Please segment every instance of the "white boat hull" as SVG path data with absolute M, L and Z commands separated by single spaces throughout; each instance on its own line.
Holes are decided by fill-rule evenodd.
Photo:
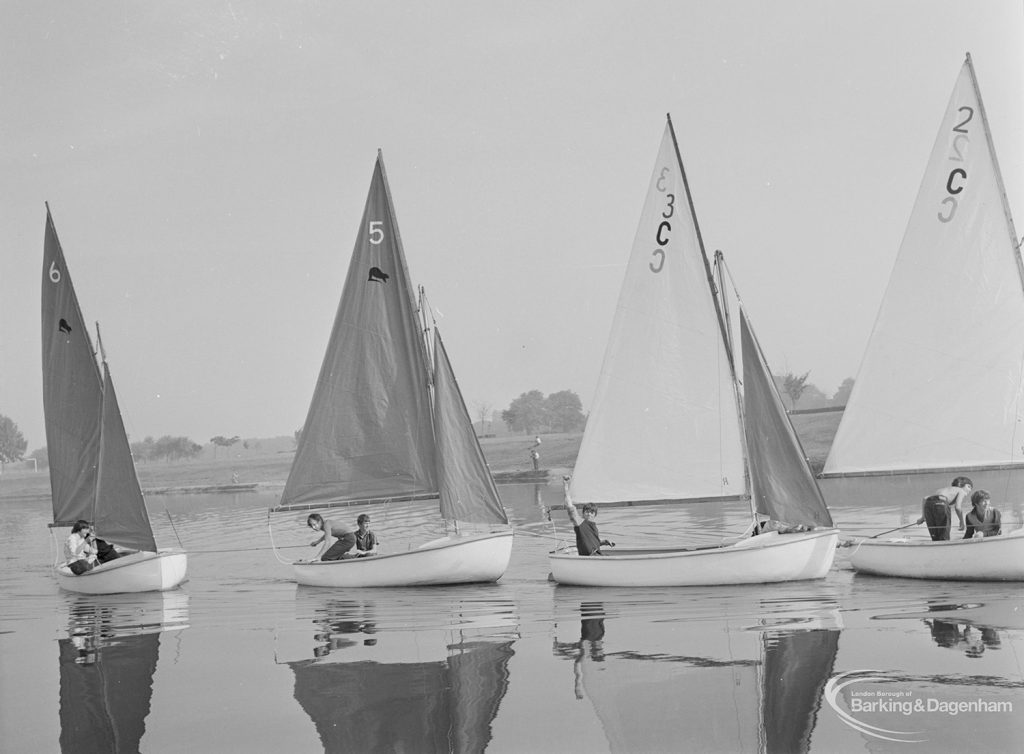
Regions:
M 476 536 L 459 536 L 445 537 L 406 552 L 332 561 L 300 561 L 293 564 L 295 579 L 301 585 L 329 587 L 394 587 L 493 582 L 501 578 L 507 568 L 511 556 L 513 533 L 509 531 Z
M 850 557 L 853 568 L 860 573 L 884 576 L 925 579 L 983 581 L 1024 581 L 1024 528 L 1011 534 L 980 539 L 939 541 L 877 540 L 863 540 L 855 545 Z
M 767 533 L 722 546 L 701 548 L 610 550 L 603 556 L 579 557 L 574 547 L 549 553 L 552 578 L 559 584 L 583 586 L 702 586 L 777 582 L 823 578 L 832 566 L 838 541 L 838 530 L 830 528 L 790 534 Z
M 125 555 L 79 575 L 74 575 L 65 565 L 54 569 L 59 586 L 66 591 L 85 594 L 111 594 L 131 592 L 165 591 L 179 586 L 185 579 L 187 571 L 187 554 L 179 550 L 162 550 L 158 552 L 138 552 Z

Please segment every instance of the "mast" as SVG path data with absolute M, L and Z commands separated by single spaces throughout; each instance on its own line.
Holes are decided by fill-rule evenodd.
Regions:
M 737 405 L 741 444 L 744 458 L 744 481 L 749 494 L 750 513 L 753 521 L 757 522 L 757 512 L 756 495 L 754 487 L 751 483 L 750 455 L 746 432 L 746 425 L 745 404 L 739 389 L 739 381 L 734 367 L 733 374 L 733 387 Z M 728 303 L 728 297 L 724 294 L 727 289 L 725 279 L 726 271 L 724 256 L 720 249 L 715 251 L 715 268 L 718 274 L 716 305 L 720 299 L 725 325 L 724 330 L 726 349 L 734 366 L 734 345 Z M 734 283 L 733 290 L 738 302 L 740 297 Z
M 667 120 L 680 173 L 686 191 L 687 201 L 706 273 L 710 294 L 714 304 L 731 374 L 734 397 L 736 402 L 740 443 L 743 455 L 744 483 L 748 492 L 752 518 L 756 521 L 756 508 L 754 491 L 750 484 L 750 475 L 749 452 L 746 439 L 743 399 L 739 389 L 739 382 L 728 322 L 728 315 L 722 292 L 723 288 L 716 285 L 713 271 L 706 252 L 689 185 L 670 114 L 666 114 Z M 721 252 L 717 250 L 716 259 L 723 259 Z
M 688 205 L 702 257 L 712 298 L 715 305 L 723 340 L 726 345 L 726 351 L 734 384 L 737 379 L 734 356 L 729 346 L 730 342 L 727 329 L 727 324 L 724 318 L 714 280 L 714 276 L 707 255 L 697 216 L 695 210 L 689 185 L 670 114 L 666 115 L 680 173 L 686 192 Z
M 966 63 L 977 100 L 979 110 L 983 125 L 983 130 L 992 162 L 996 183 L 998 188 L 1017 267 L 1021 279 L 1022 287 L 1024 287 L 1024 264 L 1021 259 L 1020 246 L 1024 239 L 1018 240 L 1006 193 L 1004 184 L 985 108 L 970 53 L 966 54 Z
M 104 436 L 105 422 L 101 419 L 105 414 L 107 400 L 106 379 L 103 383 L 104 388 L 101 392 L 99 435 L 96 478 L 93 494 L 92 514 L 88 520 L 94 525 L 99 502 L 99 494 L 101 487 L 103 475 L 105 453 L 104 446 Z M 105 378 L 108 367 L 102 341 L 99 322 L 96 323 L 97 339 L 97 346 L 101 359 Z

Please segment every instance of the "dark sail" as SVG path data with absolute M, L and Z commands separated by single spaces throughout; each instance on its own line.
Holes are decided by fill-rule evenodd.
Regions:
M 444 519 L 481 523 L 508 524 L 508 519 L 478 441 L 440 335 L 435 327 L 434 355 L 435 367 L 435 391 L 434 426 L 437 448 L 441 514 Z
M 47 207 L 41 298 L 43 398 L 54 523 L 69 526 L 79 519 L 92 520 L 96 489 L 102 404 L 102 384 L 93 349 L 50 212 Z
M 434 445 L 430 409 L 427 360 L 399 232 L 382 161 L 379 154 L 329 343 L 280 506 L 373 498 L 413 496 L 437 492 Z
M 792 525 L 832 526 L 832 519 L 816 481 L 809 467 L 801 446 L 776 389 L 745 313 L 741 307 L 740 316 L 744 381 L 744 423 L 750 467 L 751 486 L 758 512 L 775 520 Z

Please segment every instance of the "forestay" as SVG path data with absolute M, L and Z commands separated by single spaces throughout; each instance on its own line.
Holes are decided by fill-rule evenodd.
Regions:
M 1020 425 L 1024 355 L 1024 289 L 1019 246 L 970 56 L 966 57 L 948 105 L 854 387 L 824 468 L 825 476 L 867 472 L 982 467 L 1022 462 Z
M 747 493 L 737 400 L 730 365 L 689 192 L 669 125 L 666 126 L 627 267 L 591 410 L 572 479 L 572 497 L 578 502 L 658 501 L 739 497 Z

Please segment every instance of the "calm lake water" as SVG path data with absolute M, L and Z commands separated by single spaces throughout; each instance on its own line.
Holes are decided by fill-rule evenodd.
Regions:
M 0 750 L 13 752 L 92 751 L 198 752 L 437 751 L 488 752 L 805 751 L 1019 751 L 1024 737 L 1024 590 L 1020 584 L 926 582 L 856 576 L 842 547 L 825 580 L 761 586 L 664 589 L 566 588 L 548 582 L 547 552 L 572 533 L 563 512 L 546 508 L 561 503 L 560 485 L 512 485 L 499 488 L 518 530 L 510 569 L 495 585 L 386 590 L 334 590 L 296 586 L 283 559 L 310 556 L 303 513 L 267 514 L 277 494 L 151 496 L 148 501 L 160 544 L 182 543 L 190 552 L 189 582 L 170 593 L 97 597 L 60 592 L 49 571 L 60 545 L 49 532 L 49 501 L 0 501 Z M 742 529 L 745 511 L 695 508 L 605 509 L 598 518 L 603 535 L 621 544 L 681 539 L 690 543 L 711 542 L 709 531 Z M 433 515 L 407 504 L 370 509 L 384 548 L 403 549 L 433 535 Z M 906 504 L 832 507 L 844 536 L 874 534 L 916 520 L 920 497 Z M 1022 505 L 999 503 L 1007 530 L 1022 525 Z M 922 526 L 899 532 L 924 536 Z

